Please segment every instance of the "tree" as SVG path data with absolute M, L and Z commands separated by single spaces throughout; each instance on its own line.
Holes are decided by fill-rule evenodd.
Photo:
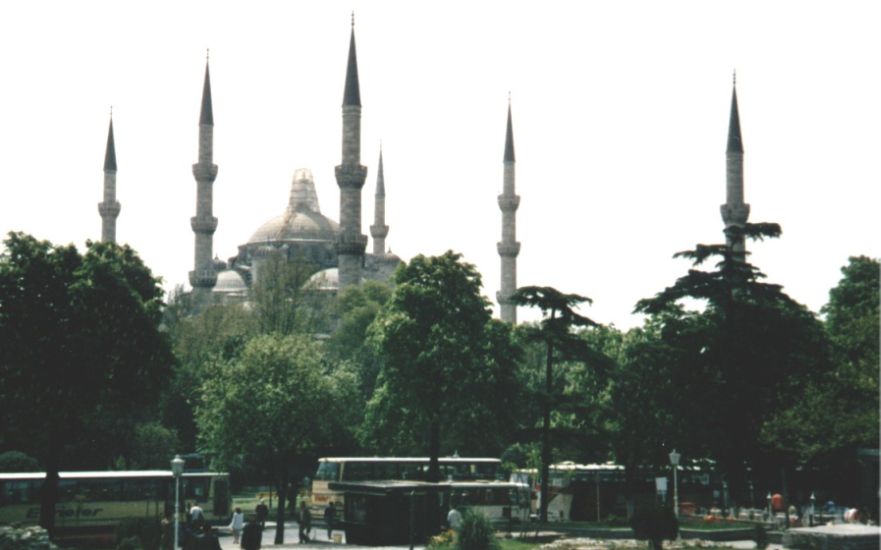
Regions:
M 127 453 L 128 437 L 135 423 L 150 412 L 168 376 L 171 358 L 167 340 L 159 331 L 162 291 L 157 281 L 131 248 L 110 243 L 89 243 L 83 256 L 72 245 L 59 246 L 19 233 L 10 233 L 0 260 L 0 405 L 10 438 L 17 447 L 39 457 L 47 472 L 42 498 L 40 524 L 53 531 L 59 469 L 73 461 L 73 452 L 90 453 L 80 461 L 109 466 L 115 457 Z M 105 433 L 96 433 L 95 426 L 104 427 Z
M 571 328 L 581 326 L 594 326 L 598 323 L 575 312 L 574 307 L 583 302 L 592 302 L 589 298 L 574 294 L 565 294 L 551 287 L 530 286 L 518 288 L 511 297 L 514 304 L 538 307 L 544 316 L 536 336 L 545 342 L 546 348 L 545 379 L 545 389 L 543 400 L 541 495 L 540 522 L 547 522 L 548 490 L 549 471 L 551 460 L 550 431 L 551 423 L 551 399 L 553 388 L 553 379 L 552 374 L 555 346 L 568 352 L 583 355 L 587 349 L 582 342 L 571 335 Z
M 240 357 L 218 366 L 204 384 L 197 415 L 201 443 L 220 465 L 230 468 L 248 467 L 273 479 L 278 495 L 278 511 L 275 544 L 284 543 L 284 518 L 287 489 L 292 480 L 293 467 L 315 455 L 319 449 L 332 444 L 332 435 L 340 430 L 336 425 L 354 422 L 346 405 L 356 391 L 354 378 L 338 373 L 330 375 L 323 370 L 321 354 L 316 343 L 306 336 L 269 334 L 255 337 L 248 342 Z
M 687 384 L 675 387 L 681 399 L 696 408 L 689 417 L 701 423 L 696 433 L 706 442 L 709 452 L 718 462 L 734 492 L 745 494 L 747 468 L 764 469 L 767 476 L 779 464 L 792 464 L 792 455 L 771 455 L 774 449 L 762 444 L 759 435 L 764 425 L 770 421 L 775 411 L 789 406 L 803 395 L 805 381 L 829 369 L 828 345 L 819 323 L 813 314 L 785 294 L 780 286 L 763 282 L 765 275 L 724 244 L 697 245 L 695 249 L 678 253 L 674 256 L 691 259 L 695 268 L 653 298 L 640 300 L 635 311 L 654 315 L 673 312 L 684 298 L 702 301 L 706 307 L 698 316 L 683 317 L 661 332 L 664 347 L 679 364 L 669 366 Z M 753 240 L 780 235 L 778 224 L 763 223 L 728 229 Z M 719 258 L 715 270 L 703 271 L 696 268 L 712 258 Z M 680 448 L 687 442 L 677 438 L 667 443 Z
M 396 445 L 409 445 L 426 450 L 430 460 L 428 478 L 433 481 L 439 480 L 438 456 L 444 446 L 451 452 L 456 442 L 476 441 L 478 437 L 465 436 L 479 431 L 486 442 L 488 433 L 481 424 L 491 418 L 502 423 L 513 414 L 513 401 L 517 394 L 504 394 L 495 388 L 497 383 L 506 388 L 511 378 L 517 352 L 511 341 L 508 328 L 491 324 L 488 300 L 480 294 L 480 276 L 473 265 L 463 262 L 459 254 L 450 251 L 435 257 L 418 256 L 397 271 L 392 295 L 369 329 L 369 337 L 381 361 L 375 392 L 369 402 L 364 425 L 367 444 L 381 444 L 389 451 Z

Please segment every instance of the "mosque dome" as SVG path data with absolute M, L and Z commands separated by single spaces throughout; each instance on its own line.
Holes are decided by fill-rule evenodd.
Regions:
M 214 287 L 214 292 L 231 293 L 246 293 L 248 288 L 242 276 L 236 271 L 231 269 L 220 271 L 217 275 L 217 281 Z
M 338 268 L 335 267 L 322 270 L 315 273 L 309 278 L 304 286 L 305 288 L 317 291 L 338 291 L 339 287 L 339 277 Z
M 249 240 L 248 244 L 266 243 L 292 241 L 334 241 L 339 233 L 339 224 L 321 214 L 313 177 L 309 169 L 296 169 L 292 183 L 288 206 L 284 213 L 269 220 L 259 227 Z

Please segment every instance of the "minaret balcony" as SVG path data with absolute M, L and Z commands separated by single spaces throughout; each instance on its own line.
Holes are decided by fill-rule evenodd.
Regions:
M 520 195 L 498 195 L 498 203 L 501 211 L 506 212 L 516 211 L 518 209 L 520 202 Z
M 505 294 L 501 291 L 497 291 L 496 296 L 496 300 L 498 304 L 503 305 L 515 305 L 509 294 Z
M 109 217 L 116 218 L 119 214 L 121 210 L 121 206 L 119 202 L 115 201 L 111 203 L 105 201 L 98 204 L 99 215 L 103 218 Z
M 726 225 L 733 224 L 745 224 L 749 216 L 750 208 L 749 204 L 742 203 L 733 205 L 725 204 L 721 205 L 720 209 L 722 218 Z
M 192 169 L 194 177 L 197 181 L 209 181 L 213 182 L 216 178 L 218 171 L 218 166 L 215 164 L 200 163 L 192 164 Z
M 217 281 L 217 275 L 213 269 L 200 269 L 200 270 L 189 271 L 189 279 L 191 286 L 195 288 L 202 287 L 213 288 Z
M 505 257 L 515 257 L 519 254 L 521 243 L 514 241 L 516 242 L 498 242 L 497 245 L 498 255 Z
M 191 217 L 191 228 L 196 233 L 206 233 L 213 234 L 217 228 L 218 220 L 216 217 Z
M 340 188 L 350 188 L 360 190 L 363 186 L 365 182 L 367 174 L 367 167 L 360 165 L 340 165 L 335 167 L 335 177 Z
M 388 235 L 389 231 L 389 225 L 370 225 L 370 231 L 371 235 L 374 239 L 379 238 L 384 238 Z
M 363 255 L 365 251 L 368 239 L 366 235 L 340 233 L 335 244 L 337 254 L 342 255 Z

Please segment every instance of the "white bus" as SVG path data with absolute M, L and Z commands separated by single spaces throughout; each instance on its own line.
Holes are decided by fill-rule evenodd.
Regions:
M 104 471 L 60 472 L 56 510 L 56 528 L 60 536 L 71 535 L 109 533 L 123 520 L 138 518 L 161 518 L 166 512 L 174 513 L 174 478 L 171 471 L 159 470 L 140 471 Z M 38 524 L 40 512 L 40 492 L 45 479 L 45 472 L 29 473 L 0 473 L 0 524 Z M 208 472 L 184 472 L 180 481 L 181 514 L 186 503 L 198 502 L 209 522 L 213 523 L 228 522 L 231 503 L 228 474 Z
M 328 505 L 334 501 L 338 514 L 342 514 L 344 509 L 343 494 L 329 489 L 328 484 L 332 482 L 346 482 L 392 480 L 424 481 L 428 475 L 429 457 L 326 457 L 319 459 L 318 467 L 311 485 L 310 507 L 313 517 L 321 518 Z M 452 481 L 498 480 L 500 476 L 501 460 L 496 458 L 468 458 L 454 457 L 439 457 L 439 464 L 441 479 Z
M 449 500 L 446 504 L 447 508 L 454 507 L 462 513 L 468 511 L 480 513 L 496 524 L 529 521 L 530 509 L 530 490 L 527 484 L 521 483 L 498 481 L 470 481 L 468 482 L 449 482 L 440 484 L 448 486 L 448 496 Z

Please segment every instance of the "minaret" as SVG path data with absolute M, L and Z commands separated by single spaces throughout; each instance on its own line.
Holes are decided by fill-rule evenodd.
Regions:
M 519 206 L 520 198 L 515 192 L 515 161 L 510 96 L 509 99 L 504 157 L 503 193 L 498 196 L 498 202 L 502 215 L 502 241 L 496 244 L 501 261 L 501 283 L 497 298 L 500 308 L 500 320 L 516 325 L 516 306 L 511 301 L 510 297 L 517 288 L 516 265 L 516 259 L 520 250 L 520 243 L 516 241 L 516 212 Z
M 103 201 L 98 204 L 98 210 L 102 220 L 102 242 L 116 243 L 116 221 L 121 209 L 121 205 L 116 199 L 116 177 L 117 169 L 113 128 L 112 114 L 111 112 L 104 164 L 104 178 Z
M 361 107 L 354 32 L 354 15 L 353 15 L 342 111 L 343 126 L 342 139 L 342 163 L 334 169 L 340 192 L 340 231 L 336 246 L 338 258 L 339 290 L 359 283 L 367 240 L 367 236 L 361 233 L 361 192 L 368 170 L 360 164 L 360 129 Z
M 194 270 L 188 274 L 197 306 L 210 304 L 210 293 L 217 279 L 212 260 L 213 233 L 216 229 L 218 221 L 212 214 L 213 192 L 213 184 L 216 177 L 218 168 L 213 162 L 213 117 L 209 70 L 207 60 L 206 64 L 199 124 L 199 145 L 198 162 L 192 165 L 193 174 L 197 183 L 196 214 L 191 220 L 191 226 L 195 235 Z
M 726 243 L 734 254 L 734 258 L 740 261 L 745 261 L 745 241 L 743 235 L 733 235 L 727 231 L 731 227 L 737 226 L 742 227 L 746 224 L 750 208 L 748 204 L 744 203 L 743 176 L 743 159 L 744 153 L 741 135 L 736 89 L 736 73 L 733 83 L 726 158 L 726 203 L 721 206 L 721 214 L 726 229 Z
M 385 197 L 382 150 L 380 146 L 380 149 L 375 196 L 374 219 L 374 223 L 370 228 L 371 235 L 373 239 L 373 254 L 377 256 L 382 256 L 386 253 L 385 244 L 385 239 L 388 234 L 389 226 L 385 224 Z

